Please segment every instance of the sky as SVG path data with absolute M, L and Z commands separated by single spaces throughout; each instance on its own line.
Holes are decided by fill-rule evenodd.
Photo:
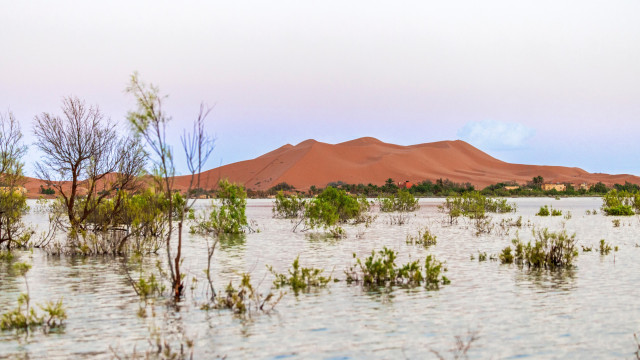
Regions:
M 640 49 L 640 1 L 515 1 L 511 0 L 459 1 L 240 1 L 20 1 L 0 0 L 0 112 L 12 111 L 21 124 L 27 144 L 33 144 L 32 119 L 43 112 L 59 114 L 63 97 L 73 95 L 99 107 L 108 117 L 121 123 L 120 132 L 127 133 L 126 114 L 136 104 L 124 90 L 133 71 L 168 95 L 165 106 L 172 117 L 169 139 L 180 154 L 179 134 L 195 120 L 201 101 L 214 107 L 207 120 L 208 131 L 216 137 L 216 148 L 207 168 L 253 158 L 288 143 L 295 144 L 310 138 L 333 144 L 369 135 L 386 142 L 407 145 L 436 141 L 461 139 L 504 161 L 529 164 L 575 166 L 593 172 L 640 174 L 640 140 Z M 40 155 L 32 145 L 25 161 L 28 176 Z M 181 155 L 176 155 L 179 172 L 186 172 Z

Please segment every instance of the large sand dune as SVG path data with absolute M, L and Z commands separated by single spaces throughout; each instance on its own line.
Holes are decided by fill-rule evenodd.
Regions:
M 384 143 L 374 138 L 367 137 L 336 144 L 328 144 L 309 139 L 294 146 L 288 144 L 254 159 L 222 166 L 202 173 L 201 180 L 203 188 L 213 188 L 219 179 L 225 178 L 255 190 L 266 190 L 279 183 L 285 182 L 301 190 L 306 189 L 313 185 L 324 188 L 329 182 L 340 181 L 352 184 L 383 184 L 388 177 L 398 181 L 418 182 L 427 179 L 434 181 L 440 178 L 460 182 L 468 182 L 480 187 L 504 181 L 513 181 L 524 183 L 539 175 L 543 176 L 546 182 L 593 183 L 600 181 L 608 185 L 625 182 L 640 183 L 640 177 L 629 175 L 612 175 L 587 172 L 578 168 L 514 164 L 504 162 L 492 157 L 463 141 L 444 141 L 407 146 Z M 188 187 L 189 177 L 176 177 L 176 188 Z

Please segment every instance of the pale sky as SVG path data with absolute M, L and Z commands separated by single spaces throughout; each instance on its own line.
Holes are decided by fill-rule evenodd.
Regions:
M 172 134 L 178 134 L 194 120 L 201 100 L 215 107 L 207 123 L 218 143 L 209 167 L 253 158 L 287 143 L 295 144 L 309 138 L 334 143 L 365 136 L 405 145 L 443 140 L 462 139 L 503 160 L 517 163 L 576 166 L 592 172 L 640 174 L 640 140 L 640 1 L 344 1 L 28 1 L 0 1 L 0 112 L 12 111 L 21 122 L 27 142 L 32 142 L 32 117 L 42 112 L 59 113 L 62 96 L 74 95 L 99 106 L 111 118 L 122 122 L 134 103 L 124 91 L 130 74 L 137 70 L 143 80 L 154 83 L 169 96 L 166 105 L 173 117 Z M 28 172 L 39 154 L 33 149 L 26 160 Z M 178 136 L 173 136 L 175 147 L 179 148 Z

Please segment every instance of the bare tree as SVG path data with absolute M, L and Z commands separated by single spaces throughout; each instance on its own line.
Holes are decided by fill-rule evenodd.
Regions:
M 145 160 L 143 149 L 132 139 L 118 136 L 116 125 L 102 114 L 98 107 L 88 106 L 81 100 L 76 97 L 65 97 L 62 106 L 62 116 L 45 113 L 35 117 L 34 133 L 37 139 L 35 144 L 44 155 L 36 165 L 36 175 L 60 194 L 67 213 L 69 224 L 72 229 L 81 229 L 85 220 L 107 196 L 112 195 L 119 190 L 130 190 L 135 187 L 137 177 L 144 168 Z
M 158 86 L 144 84 L 138 77 L 138 73 L 134 73 L 131 77 L 127 91 L 135 97 L 137 104 L 137 109 L 130 112 L 128 118 L 135 131 L 144 139 L 154 155 L 155 174 L 157 174 L 157 184 L 168 200 L 169 205 L 167 212 L 168 230 L 166 236 L 166 246 L 167 258 L 175 299 L 182 297 L 184 287 L 180 267 L 181 262 L 182 234 L 185 217 L 193 205 L 193 201 L 184 200 L 174 197 L 174 187 L 173 178 L 175 174 L 175 169 L 172 148 L 166 138 L 167 131 L 166 127 L 171 118 L 163 111 L 163 101 L 165 97 L 161 95 Z M 201 105 L 199 113 L 194 123 L 193 133 L 186 133 L 180 138 L 187 158 L 187 163 L 192 176 L 187 192 L 187 196 L 194 187 L 200 187 L 200 173 L 202 168 L 213 149 L 214 140 L 205 133 L 204 126 L 204 121 L 211 109 Z M 171 243 L 174 230 L 177 234 L 176 255 L 173 259 L 171 252 Z

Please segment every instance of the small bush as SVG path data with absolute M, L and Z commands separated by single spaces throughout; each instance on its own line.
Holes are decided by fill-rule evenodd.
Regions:
M 408 285 L 415 286 L 419 285 L 423 283 L 428 290 L 436 290 L 441 285 L 449 284 L 451 282 L 442 274 L 447 271 L 442 262 L 437 261 L 434 256 L 428 255 L 425 261 L 424 270 L 417 260 L 410 262 L 400 267 L 395 266 L 395 260 L 397 255 L 395 251 L 385 247 L 376 253 L 374 250 L 371 255 L 363 262 L 353 254 L 353 256 L 356 260 L 356 265 L 345 271 L 348 283 L 359 282 L 366 286 Z
M 551 269 L 560 268 L 569 268 L 573 266 L 574 259 L 579 255 L 576 246 L 575 234 L 569 236 L 564 229 L 562 232 L 551 232 L 546 229 L 534 231 L 534 243 L 529 242 L 525 244 L 518 238 L 514 239 L 512 243 L 514 247 L 513 252 L 510 246 L 503 249 L 500 259 L 503 264 L 515 263 L 525 265 L 530 268 L 547 268 Z
M 276 199 L 272 210 L 274 218 L 278 218 L 293 219 L 298 218 L 304 211 L 306 200 L 301 197 L 297 195 L 286 195 L 280 190 L 276 195 Z
M 322 269 L 309 268 L 299 267 L 299 255 L 294 261 L 292 265 L 292 269 L 288 270 L 288 275 L 275 272 L 271 266 L 267 266 L 270 272 L 275 276 L 274 285 L 277 289 L 283 286 L 290 286 L 296 295 L 301 291 L 305 291 L 313 287 L 325 287 L 331 280 L 331 276 L 327 277 L 321 276 Z
M 538 216 L 550 216 L 550 214 L 551 214 L 547 205 L 545 205 L 540 208 L 539 212 L 534 215 Z
M 601 255 L 607 255 L 611 252 L 612 248 L 610 244 L 606 243 L 607 242 L 603 239 L 601 239 L 599 245 L 599 251 Z
M 437 237 L 431 233 L 429 229 L 426 227 L 418 231 L 418 235 L 416 237 L 407 234 L 406 243 L 412 245 L 421 245 L 426 248 L 433 245 L 437 245 Z
M 414 197 L 408 190 L 404 189 L 399 189 L 396 195 L 392 195 L 382 198 L 378 197 L 378 201 L 380 205 L 380 210 L 384 212 L 392 212 L 396 211 L 401 212 L 412 212 L 419 209 L 419 200 Z
M 277 298 L 271 291 L 265 297 L 255 289 L 251 283 L 251 279 L 250 274 L 244 273 L 238 290 L 233 285 L 231 281 L 225 289 L 225 294 L 218 296 L 217 301 L 214 307 L 218 309 L 226 309 L 231 310 L 236 314 L 240 315 L 256 313 L 260 312 L 265 313 L 271 312 L 284 295 L 282 292 Z

